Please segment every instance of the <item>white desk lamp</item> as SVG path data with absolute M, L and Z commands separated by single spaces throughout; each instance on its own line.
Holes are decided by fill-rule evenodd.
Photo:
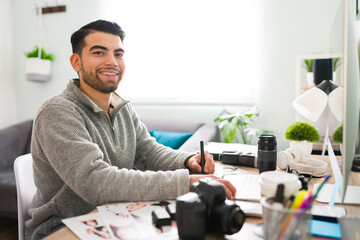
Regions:
M 293 106 L 299 114 L 308 120 L 312 122 L 316 122 L 323 114 L 328 114 L 327 118 L 328 120 L 334 117 L 340 122 L 342 121 L 343 117 L 342 110 L 343 92 L 343 88 L 338 86 L 334 84 L 329 80 L 324 80 L 315 87 L 308 90 L 302 94 L 293 101 Z M 326 129 L 323 147 L 322 155 L 324 155 L 329 133 L 329 120 L 325 123 L 327 124 Z M 328 107 L 331 111 L 324 111 Z

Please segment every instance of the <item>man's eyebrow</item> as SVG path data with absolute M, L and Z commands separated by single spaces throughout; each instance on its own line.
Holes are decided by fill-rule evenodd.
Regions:
M 99 49 L 103 50 L 108 51 L 108 48 L 105 47 L 100 45 L 95 45 L 91 47 L 90 50 L 91 51 L 95 49 Z M 113 52 L 123 52 L 125 51 L 121 48 L 117 49 Z
M 90 50 L 91 51 L 95 49 L 109 50 L 106 48 L 106 47 L 98 45 L 95 45 L 91 47 Z
M 120 48 L 118 49 L 116 49 L 115 52 L 123 52 L 124 53 L 125 52 L 124 49 Z

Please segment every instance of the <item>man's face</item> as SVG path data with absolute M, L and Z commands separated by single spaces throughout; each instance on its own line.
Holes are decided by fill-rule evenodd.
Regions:
M 79 55 L 79 61 L 74 68 L 79 74 L 80 84 L 84 83 L 90 87 L 102 93 L 110 93 L 116 90 L 123 75 L 125 68 L 123 57 L 124 51 L 123 44 L 119 36 L 107 33 L 99 32 L 95 32 L 85 36 L 85 46 L 82 50 L 81 58 Z

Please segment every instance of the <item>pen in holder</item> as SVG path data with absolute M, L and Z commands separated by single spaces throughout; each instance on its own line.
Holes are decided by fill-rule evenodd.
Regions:
M 310 211 L 306 209 L 279 209 L 273 206 L 274 198 L 273 196 L 266 196 L 268 197 L 263 197 L 260 201 L 263 207 L 264 233 L 264 238 L 268 240 L 273 239 L 311 239 L 310 229 L 310 223 L 308 226 L 308 222 L 312 217 Z

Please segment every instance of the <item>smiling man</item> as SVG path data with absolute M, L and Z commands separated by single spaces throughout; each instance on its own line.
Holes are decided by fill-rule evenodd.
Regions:
M 207 176 L 215 179 L 223 184 L 228 198 L 232 198 L 236 190 L 229 182 L 211 175 L 198 175 L 201 171 L 199 155 L 173 150 L 157 143 L 150 135 L 131 105 L 114 92 L 118 87 L 125 70 L 123 41 L 125 32 L 115 23 L 99 20 L 82 27 L 71 36 L 73 52 L 69 61 L 80 78 L 71 80 L 62 93 L 47 100 L 40 108 L 34 123 L 31 147 L 31 152 L 33 159 L 34 178 L 37 190 L 29 210 L 30 219 L 26 221 L 25 239 L 39 239 L 62 227 L 62 219 L 88 213 L 98 206 L 109 202 L 128 201 L 139 201 L 173 199 L 189 191 L 189 187 L 201 178 Z M 214 163 L 211 155 L 206 152 L 205 172 L 209 174 L 214 173 Z

